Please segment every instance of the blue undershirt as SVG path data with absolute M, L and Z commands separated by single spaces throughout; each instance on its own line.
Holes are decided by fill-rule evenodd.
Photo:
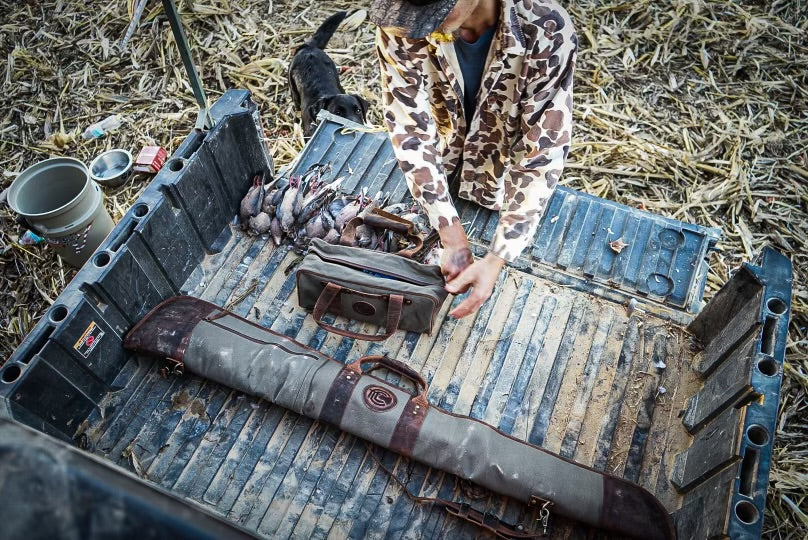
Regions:
M 476 100 L 481 84 L 483 72 L 492 40 L 498 25 L 495 24 L 488 29 L 472 44 L 459 37 L 454 41 L 455 51 L 458 59 L 464 82 L 464 113 L 469 127 L 476 108 Z

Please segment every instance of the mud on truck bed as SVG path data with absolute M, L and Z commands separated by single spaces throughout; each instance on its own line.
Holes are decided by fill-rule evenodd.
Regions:
M 170 512 L 179 525 L 171 534 L 225 536 L 226 522 L 205 529 L 199 507 L 248 533 L 272 538 L 305 537 L 465 538 L 479 536 L 480 530 L 435 507 L 413 503 L 369 453 L 369 445 L 334 428 L 197 377 L 160 374 L 163 362 L 130 354 L 121 347 L 124 334 L 162 299 L 182 293 L 205 299 L 346 363 L 366 354 L 385 354 L 409 364 L 428 380 L 430 404 L 484 421 L 509 434 L 596 469 L 634 481 L 654 493 L 672 515 L 679 538 L 755 538 L 760 536 L 782 371 L 791 291 L 791 263 L 771 248 L 738 270 L 724 288 L 703 306 L 708 254 L 720 237 L 717 230 L 675 221 L 562 187 L 554 194 L 531 249 L 502 272 L 492 297 L 475 317 L 456 320 L 445 315 L 462 297 L 445 302 L 433 335 L 399 332 L 385 341 L 371 344 L 326 333 L 296 304 L 293 266 L 298 255 L 266 236 L 248 237 L 234 226 L 234 215 L 254 171 L 272 167 L 257 111 L 246 91 L 229 91 L 212 107 L 215 129 L 191 134 L 0 372 L 0 415 L 67 442 L 71 451 L 52 441 L 35 445 L 67 475 L 113 464 L 131 472 L 145 492 L 118 487 L 118 497 L 141 497 L 140 506 L 155 511 L 139 522 L 141 528 L 166 508 L 159 497 L 179 498 L 190 514 Z M 390 191 L 393 203 L 410 196 L 385 134 L 356 130 L 327 115 L 293 167 L 299 172 L 318 162 L 331 162 L 335 175 L 344 175 L 343 191 Z M 467 501 L 490 519 L 517 524 L 528 515 L 524 505 L 490 493 L 474 499 L 466 482 L 377 448 L 374 455 L 415 494 Z M 483 254 L 497 224 L 497 214 L 462 201 L 457 206 L 477 254 Z M 4 420 L 0 451 L 9 457 L 36 439 L 35 434 Z M 593 532 L 553 515 L 548 533 L 553 538 L 579 537 Z M 39 504 L 15 504 L 4 491 L 4 521 L 32 519 Z M 70 521 L 82 537 L 91 517 Z M 619 252 L 609 244 L 619 238 L 628 246 Z M 94 514 L 93 504 L 72 511 Z M 169 492 L 148 495 L 148 485 Z M 352 331 L 373 330 L 351 322 Z

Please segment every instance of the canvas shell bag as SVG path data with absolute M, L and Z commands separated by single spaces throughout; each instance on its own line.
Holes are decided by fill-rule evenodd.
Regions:
M 296 274 L 299 306 L 312 311 L 316 323 L 328 331 L 352 338 L 374 341 L 384 340 L 398 330 L 431 333 L 439 310 L 448 294 L 444 287 L 445 281 L 438 266 L 422 264 L 398 255 L 348 246 L 332 245 L 315 238 Z M 383 328 L 383 333 L 365 334 L 349 331 L 323 322 L 323 316 L 327 313 L 344 316 L 350 320 L 373 323 Z

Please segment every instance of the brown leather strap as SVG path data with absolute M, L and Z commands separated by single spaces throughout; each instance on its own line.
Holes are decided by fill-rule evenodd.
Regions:
M 466 503 L 460 503 L 440 499 L 435 503 L 444 507 L 447 512 L 455 516 L 470 522 L 478 526 L 491 532 L 498 537 L 507 539 L 520 538 L 538 538 L 546 536 L 546 519 L 532 520 L 531 526 L 520 529 L 500 520 L 498 516 L 487 512 L 483 514 Z
M 386 356 L 377 355 L 363 356 L 355 361 L 351 365 L 366 375 L 375 369 L 384 368 L 394 372 L 410 380 L 416 386 L 416 394 L 407 402 L 397 423 L 390 441 L 390 449 L 407 457 L 411 456 L 417 439 L 429 408 L 427 397 L 428 385 L 426 381 L 419 373 L 400 361 Z M 363 369 L 362 364 L 372 364 L 367 369 Z
M 407 402 L 394 430 L 393 434 L 391 438 L 389 448 L 393 451 L 408 457 L 412 456 L 413 450 L 427 414 L 428 408 L 423 406 L 420 399 L 412 398 Z
M 389 229 L 406 236 L 412 247 L 408 249 L 399 250 L 396 254 L 406 258 L 412 258 L 414 254 L 421 250 L 423 246 L 423 239 L 418 233 L 413 222 L 396 215 L 374 207 L 364 219 L 365 223 L 374 227 Z
M 329 310 L 332 304 L 338 297 L 342 290 L 342 287 L 336 284 L 329 282 L 325 286 L 318 298 L 313 309 L 313 316 L 316 322 L 319 324 L 321 319 Z
M 388 338 L 397 330 L 403 311 L 404 299 L 402 295 L 390 294 L 387 298 L 387 315 L 385 331 L 383 334 L 367 334 L 355 332 L 333 326 L 322 321 L 322 317 L 329 311 L 341 313 L 341 309 L 332 308 L 332 305 L 343 291 L 354 292 L 352 290 L 330 282 L 324 288 L 315 304 L 313 311 L 314 320 L 319 326 L 327 331 L 355 339 L 371 341 L 381 341 Z M 357 294 L 365 294 L 360 292 Z
M 357 246 L 356 229 L 363 224 L 363 218 L 356 216 L 344 224 L 340 239 L 340 244 L 346 246 Z
M 377 339 L 380 340 L 390 336 L 397 330 L 400 322 L 403 311 L 404 299 L 403 295 L 395 294 L 391 294 L 388 303 L 386 334 L 383 338 Z
M 324 402 L 325 403 L 318 419 L 339 427 L 346 408 L 354 389 L 361 377 L 361 371 L 357 372 L 356 368 L 351 363 L 342 368 L 330 387 Z
M 365 224 L 372 227 L 382 229 L 388 229 L 398 233 L 404 235 L 412 246 L 411 248 L 400 250 L 394 254 L 407 258 L 410 258 L 423 247 L 423 239 L 415 231 L 414 224 L 410 221 L 378 209 L 374 209 L 364 218 L 357 216 L 348 221 L 344 226 L 340 238 L 340 245 L 357 247 L 356 230 L 360 225 Z
M 408 236 L 409 241 L 410 240 L 413 247 L 406 249 L 399 250 L 396 254 L 397 255 L 410 259 L 414 257 L 412 256 L 423 248 L 423 241 L 420 236 L 414 235 L 416 236 Z
M 410 257 L 411 258 L 419 262 L 423 263 L 425 258 L 428 253 L 432 248 L 440 239 L 439 235 L 438 230 L 433 228 L 427 236 L 423 239 L 421 248 Z
M 515 526 L 502 521 L 494 514 L 479 512 L 466 503 L 459 503 L 443 499 L 418 496 L 412 493 L 400 479 L 387 467 L 381 461 L 375 453 L 370 445 L 366 445 L 368 453 L 380 469 L 384 471 L 402 491 L 409 500 L 416 504 L 434 504 L 443 508 L 449 513 L 472 524 L 489 531 L 499 538 L 510 539 L 534 539 L 546 536 L 549 515 L 548 506 L 538 510 L 538 519 L 530 518 L 526 520 L 527 525 Z
M 390 449 L 407 457 L 411 456 L 417 439 L 429 408 L 427 397 L 428 385 L 426 381 L 419 373 L 402 362 L 395 359 L 380 355 L 370 355 L 359 358 L 349 365 L 365 375 L 379 368 L 384 368 L 394 372 L 410 380 L 416 386 L 416 394 L 407 401 L 390 440 Z M 372 364 L 367 369 L 363 368 L 362 364 Z
M 376 228 L 388 229 L 403 235 L 415 235 L 414 223 L 399 216 L 374 207 L 363 219 L 366 224 Z

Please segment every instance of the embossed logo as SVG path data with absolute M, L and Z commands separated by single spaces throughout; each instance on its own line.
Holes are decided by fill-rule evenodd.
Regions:
M 397 405 L 397 397 L 390 391 L 382 387 L 374 385 L 371 385 L 366 387 L 363 393 L 363 399 L 364 403 L 370 410 L 378 412 L 383 412 L 391 409 Z
M 376 310 L 374 306 L 367 302 L 361 301 L 357 301 L 352 305 L 353 311 L 361 315 L 366 316 L 371 316 L 375 314 Z

